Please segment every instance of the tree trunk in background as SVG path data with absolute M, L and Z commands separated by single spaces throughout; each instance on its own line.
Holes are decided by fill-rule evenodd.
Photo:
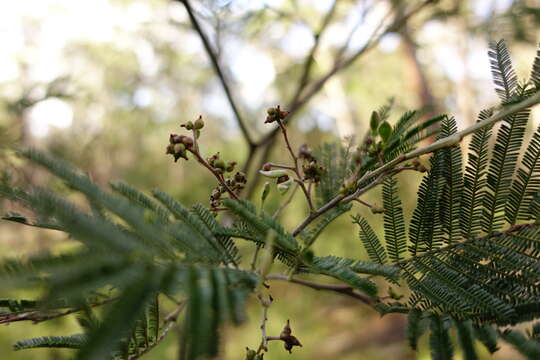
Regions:
M 424 70 L 418 59 L 417 52 L 417 46 L 408 27 L 404 26 L 400 32 L 406 69 L 406 76 L 409 83 L 415 94 L 418 108 L 426 109 L 425 118 L 429 118 L 435 116 L 437 111 L 436 103 L 432 93 Z

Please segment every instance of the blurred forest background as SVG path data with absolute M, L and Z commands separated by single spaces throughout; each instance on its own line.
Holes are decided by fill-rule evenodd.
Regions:
M 207 155 L 220 151 L 226 158 L 245 163 L 249 150 L 230 105 L 202 43 L 181 2 L 166 0 L 21 0 L 0 2 L 0 170 L 8 170 L 18 182 L 53 186 L 67 193 L 57 181 L 13 156 L 15 148 L 39 147 L 66 159 L 83 169 L 102 185 L 119 178 L 146 192 L 157 186 L 187 204 L 208 203 L 207 197 L 214 180 L 193 161 L 176 165 L 164 152 L 169 133 L 179 131 L 179 124 L 203 114 L 206 124 L 200 146 Z M 506 39 L 520 79 L 527 79 L 540 35 L 540 3 L 536 0 L 443 0 L 439 1 L 357 0 L 212 0 L 192 2 L 193 9 L 212 46 L 249 134 L 256 142 L 272 129 L 263 125 L 266 107 L 281 104 L 285 110 L 302 82 L 307 57 L 317 43 L 309 84 L 328 73 L 336 58 L 345 58 L 364 48 L 350 65 L 333 76 L 297 111 L 289 133 L 296 147 L 305 142 L 313 147 L 350 136 L 362 137 L 367 127 L 370 113 L 394 97 L 393 120 L 406 110 L 424 108 L 428 114 L 447 112 L 455 116 L 461 128 L 473 123 L 479 110 L 497 104 L 486 53 L 489 40 Z M 269 333 L 278 333 L 288 318 L 304 346 L 290 355 L 272 342 L 266 359 L 401 359 L 430 358 L 427 349 L 416 354 L 409 350 L 404 337 L 405 318 L 396 315 L 383 318 L 347 298 L 286 284 L 272 282 L 272 294 L 276 300 L 269 313 Z M 0 327 L 0 359 L 68 359 L 73 354 L 68 351 L 43 350 L 11 351 L 11 345 L 20 338 L 77 333 L 76 320 L 65 317 L 42 324 L 18 323 Z M 59 232 L 28 228 L 4 222 L 0 223 L 0 257 L 23 256 L 40 251 L 60 252 L 75 245 Z M 315 253 L 367 259 L 349 216 L 344 216 L 324 234 L 324 240 L 317 243 Z M 249 322 L 239 329 L 224 329 L 223 359 L 242 359 L 245 346 L 255 346 L 259 340 L 257 301 L 252 300 Z M 405 13 L 419 7 L 413 16 L 365 48 L 371 36 L 388 14 Z M 405 215 L 414 204 L 419 175 L 401 175 Z M 177 340 L 171 336 L 146 358 L 150 359 L 176 359 Z M 295 201 L 281 217 L 286 226 L 293 226 L 301 220 L 305 211 L 303 201 Z M 494 359 L 516 359 L 520 356 L 504 346 Z M 276 192 L 267 200 L 273 208 L 282 200 Z M 0 212 L 18 209 L 0 199 Z M 272 160 L 286 160 L 282 151 L 271 152 Z M 377 222 L 377 218 L 360 208 L 354 210 Z M 261 186 L 253 188 L 252 197 L 258 201 Z M 376 190 L 367 197 L 372 202 L 380 201 Z M 254 179 L 255 161 L 248 179 Z M 538 107 L 532 117 L 538 124 Z M 7 296 L 0 286 L 0 297 Z

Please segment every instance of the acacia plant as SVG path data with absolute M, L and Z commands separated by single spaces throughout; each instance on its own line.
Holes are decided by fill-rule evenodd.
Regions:
M 203 165 L 215 179 L 215 188 L 209 190 L 209 202 L 188 207 L 162 191 L 154 190 L 150 196 L 122 182 L 111 184 L 112 193 L 99 187 L 86 175 L 58 159 L 32 149 L 21 151 L 20 156 L 62 178 L 68 187 L 86 196 L 88 206 L 84 209 L 49 189 L 18 187 L 6 176 L 0 186 L 1 196 L 25 206 L 35 214 L 32 218 L 9 212 L 3 219 L 67 233 L 81 246 L 64 254 L 39 254 L 26 259 L 3 259 L 0 274 L 3 287 L 43 289 L 43 296 L 37 299 L 0 299 L 0 324 L 26 321 L 37 323 L 76 313 L 82 332 L 67 336 L 53 335 L 17 341 L 14 350 L 42 347 L 77 348 L 76 359 L 136 359 L 149 352 L 164 339 L 177 322 L 181 322 L 181 359 L 214 359 L 219 353 L 219 333 L 225 323 L 240 324 L 244 319 L 244 307 L 248 297 L 255 297 L 261 305 L 261 321 L 246 325 L 261 329 L 261 342 L 237 351 L 248 360 L 263 359 L 269 341 L 280 341 L 289 353 L 301 345 L 302 335 L 291 330 L 299 319 L 289 319 L 280 334 L 267 334 L 266 327 L 272 302 L 272 280 L 284 281 L 353 298 L 383 315 L 396 312 L 408 317 L 407 335 L 411 348 L 416 349 L 419 337 L 428 332 L 433 359 L 452 359 L 453 346 L 448 330 L 456 327 L 459 344 L 466 359 L 477 359 L 474 343 L 480 340 L 492 354 L 501 338 L 530 359 L 540 359 L 540 323 L 535 323 L 526 335 L 512 328 L 540 317 L 540 126 L 528 141 L 524 140 L 531 107 L 540 102 L 540 50 L 535 58 L 530 79 L 519 83 L 503 40 L 490 45 L 489 55 L 496 89 L 502 104 L 480 112 L 476 124 L 459 131 L 453 117 L 444 114 L 424 121 L 418 111 L 409 111 L 392 122 L 390 104 L 372 112 L 369 129 L 358 146 L 336 144 L 292 144 L 285 127 L 289 113 L 278 105 L 268 109 L 264 122 L 280 131 L 290 163 L 265 163 L 259 172 L 269 180 L 260 190 L 261 196 L 253 203 L 243 196 L 249 177 L 235 168 L 237 163 L 221 154 L 204 154 L 205 124 L 202 117 L 181 124 L 183 134 L 171 134 L 165 151 L 183 166 Z M 355 202 L 383 218 L 384 240 L 380 239 L 368 221 L 358 215 L 351 215 L 370 259 L 352 259 L 313 253 L 312 245 L 325 236 L 324 229 L 339 216 L 351 211 Z M 417 202 L 410 223 L 406 224 L 396 174 L 407 170 L 425 173 L 418 189 Z M 306 218 L 292 230 L 280 225 L 277 216 L 297 193 L 306 199 Z M 360 196 L 379 185 L 383 187 L 381 205 L 368 204 Z M 270 209 L 264 201 L 279 192 L 284 200 L 277 209 Z M 162 314 L 161 306 L 165 297 L 177 303 L 170 314 Z M 251 254 L 241 259 L 237 245 L 240 241 L 251 245 Z M 288 270 L 284 273 L 271 272 L 275 262 L 282 262 Z M 302 274 L 320 275 L 321 282 L 306 281 Z M 473 136 L 467 149 L 462 149 L 461 140 L 467 136 Z M 324 283 L 324 277 L 334 278 L 338 283 Z M 436 135 L 436 140 L 426 145 L 424 140 Z

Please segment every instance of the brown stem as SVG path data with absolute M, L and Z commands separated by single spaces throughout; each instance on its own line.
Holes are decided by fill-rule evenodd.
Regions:
M 200 156 L 199 152 L 196 151 L 192 149 L 188 148 L 188 151 L 194 155 L 199 163 L 206 167 L 216 178 L 220 184 L 224 187 L 231 197 L 237 200 L 239 200 L 238 196 L 230 188 L 223 179 L 223 177 L 209 164 Z
M 281 120 L 278 119 L 277 122 L 283 134 L 286 146 L 294 163 L 294 167 L 293 171 L 294 171 L 297 177 L 297 182 L 304 193 L 311 213 L 314 211 L 314 208 L 311 197 L 304 184 L 302 180 L 302 176 L 299 167 L 298 163 L 298 159 L 293 150 L 290 144 L 287 133 L 286 129 Z
M 352 287 L 348 285 L 342 285 L 324 284 L 318 283 L 296 278 L 290 278 L 284 275 L 278 274 L 270 274 L 266 276 L 266 280 L 271 280 L 286 281 L 308 287 L 317 290 L 326 290 L 336 292 L 353 298 L 359 300 L 364 303 L 368 305 L 373 305 L 374 300 L 364 295 L 354 291 Z
M 292 235 L 296 236 L 315 219 L 338 204 L 351 201 L 378 184 L 383 180 L 385 175 L 409 169 L 407 168 L 394 169 L 394 167 L 403 162 L 435 151 L 444 148 L 456 145 L 465 137 L 483 128 L 494 124 L 510 115 L 540 103 L 540 90 L 525 100 L 513 105 L 503 107 L 499 112 L 484 120 L 468 127 L 450 136 L 438 140 L 424 147 L 402 154 L 380 167 L 372 171 L 365 173 L 356 183 L 361 184 L 375 177 L 377 178 L 366 186 L 362 188 L 358 188 L 353 194 L 346 196 L 340 194 L 316 211 L 312 213 L 293 231 Z
M 72 314 L 78 312 L 82 311 L 85 309 L 80 307 L 78 308 L 70 309 L 62 312 L 52 313 L 45 313 L 42 311 L 36 311 L 28 312 L 17 314 L 11 314 L 0 317 L 0 324 L 4 324 L 21 321 L 33 321 L 34 323 L 38 323 Z M 106 299 L 104 300 L 87 306 L 94 307 L 101 306 L 109 303 L 118 299 L 117 296 L 113 298 Z

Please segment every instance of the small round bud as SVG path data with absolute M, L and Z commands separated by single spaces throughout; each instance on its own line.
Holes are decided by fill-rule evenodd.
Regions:
M 241 173 L 240 171 L 236 173 L 234 177 L 235 180 L 240 183 L 246 183 L 247 179 L 246 180 L 246 176 L 242 171 Z
M 372 137 L 371 136 L 367 136 L 365 140 L 365 144 L 368 145 L 374 144 L 373 143 L 374 141 Z
M 373 214 L 377 214 L 384 213 L 384 208 L 376 204 L 373 204 L 371 207 L 371 211 Z
M 272 107 L 271 107 L 267 109 L 267 114 L 270 115 L 275 115 L 276 111 L 276 109 Z
M 188 121 L 184 124 L 181 124 L 181 127 L 183 127 L 187 129 L 188 130 L 192 130 L 193 128 L 193 123 L 192 121 Z
M 187 136 L 182 135 L 178 138 L 180 138 L 180 142 L 184 144 L 187 148 L 192 147 L 194 142 L 192 138 Z
M 203 119 L 202 121 L 202 116 L 199 116 L 197 120 L 195 121 L 193 125 L 194 129 L 199 130 L 203 128 L 204 126 L 205 125 Z
M 233 161 L 229 162 L 227 162 L 226 169 L 224 169 L 228 172 L 230 172 L 234 171 L 235 165 L 236 167 L 237 162 Z
M 225 163 L 222 159 L 218 159 L 214 161 L 213 167 L 218 168 L 222 170 L 226 169 L 225 168 Z
M 309 160 L 313 160 L 312 151 L 307 144 L 304 144 L 299 147 L 298 157 L 304 159 Z
M 268 115 L 266 118 L 265 123 L 271 123 L 275 121 L 276 119 L 275 115 Z
M 185 152 L 186 148 L 186 146 L 185 145 L 181 143 L 178 143 L 174 145 L 174 153 L 181 153 Z
M 270 163 L 266 163 L 262 166 L 262 170 L 264 171 L 268 171 L 272 170 L 272 167 Z
M 221 193 L 219 189 L 216 188 L 215 190 L 214 188 L 211 194 L 211 199 L 214 200 L 219 200 L 220 196 L 221 198 Z
M 290 111 L 280 111 L 279 113 L 279 117 L 280 119 L 284 119 L 288 116 L 289 112 Z

